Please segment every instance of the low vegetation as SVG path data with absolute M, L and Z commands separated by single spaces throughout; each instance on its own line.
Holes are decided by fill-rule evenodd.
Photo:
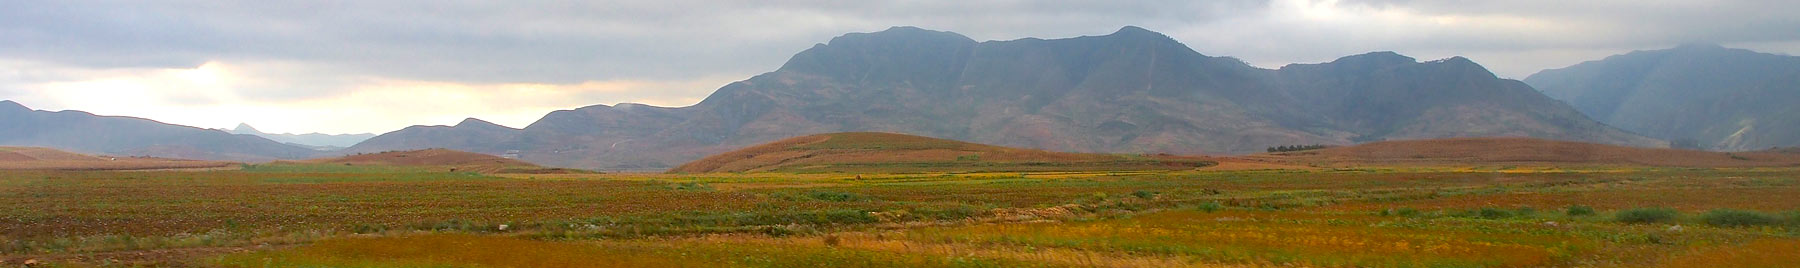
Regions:
M 187 172 L 22 171 L 0 174 L 0 218 L 0 260 L 13 264 L 28 259 L 56 264 L 257 267 L 429 267 L 471 265 L 495 267 L 679 266 L 984 267 L 1092 266 L 1133 267 L 1210 266 L 1403 267 L 1737 267 L 1800 262 L 1800 255 L 1778 254 L 1800 242 L 1800 169 L 1731 169 L 1582 168 L 1574 169 L 1458 168 L 1129 172 L 841 174 L 486 174 L 388 166 L 322 165 L 257 165 L 238 170 Z

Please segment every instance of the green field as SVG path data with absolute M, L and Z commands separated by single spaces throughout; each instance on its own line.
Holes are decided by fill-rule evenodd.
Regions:
M 374 167 L 312 166 L 253 166 L 231 171 L 163 172 L 6 171 L 0 175 L 0 259 L 11 265 L 28 259 L 60 266 L 345 267 L 603 267 L 686 266 L 773 267 L 1080 267 L 1259 266 L 1375 267 L 1693 267 L 1791 266 L 1800 263 L 1800 202 L 1800 169 L 1515 168 L 1511 167 L 1385 169 L 917 174 L 607 174 L 494 176 Z

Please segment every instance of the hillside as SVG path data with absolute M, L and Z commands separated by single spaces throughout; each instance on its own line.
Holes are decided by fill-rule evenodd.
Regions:
M 216 161 L 203 161 L 157 158 L 93 156 L 40 147 L 0 147 L 0 170 L 132 170 L 210 168 L 234 167 L 239 163 Z
M 1582 63 L 1564 68 L 1544 70 L 1524 80 L 1552 97 L 1565 101 L 1591 117 L 1626 130 L 1652 137 L 1683 143 L 1701 149 L 1736 151 L 1759 150 L 1772 147 L 1800 145 L 1800 101 L 1800 57 L 1769 54 L 1710 45 L 1686 45 L 1677 48 L 1634 52 Z
M 1675 167 L 1751 167 L 1800 166 L 1800 155 L 1769 152 L 1748 152 L 1732 153 L 1654 148 L 1643 148 L 1525 138 L 1455 138 L 1423 140 L 1389 141 L 1305 151 L 1260 154 L 1244 157 L 1250 159 L 1295 163 L 1333 165 L 1345 164 L 1438 165 L 1527 164 L 1565 164 Z
M 868 132 L 823 134 L 797 137 L 745 148 L 700 159 L 672 169 L 671 173 L 745 172 L 992 172 L 1019 171 L 1104 171 L 1127 170 L 1183 170 L 1209 166 L 1216 163 L 1197 158 L 1162 156 L 1127 156 L 1103 154 L 1049 152 L 1040 150 L 1012 148 L 901 134 Z
M 322 152 L 278 142 L 251 135 L 236 135 L 216 130 L 169 124 L 141 118 L 116 116 L 102 116 L 80 111 L 36 111 L 12 101 L 0 101 L 0 146 L 17 146 L 46 147 L 83 153 L 189 159 L 253 162 L 262 162 L 283 159 L 302 159 L 314 157 Z
M 1162 34 L 1127 26 L 1110 35 L 978 42 L 959 34 L 898 26 L 880 32 L 846 34 L 796 54 L 777 70 L 726 85 L 694 106 L 670 108 L 634 104 L 600 105 L 553 112 L 522 130 L 501 130 L 483 126 L 421 127 L 386 134 L 351 148 L 363 152 L 439 147 L 495 154 L 517 151 L 522 159 L 554 166 L 592 168 L 665 169 L 694 159 L 785 138 L 820 133 L 869 131 L 901 133 L 1047 151 L 1186 155 L 1255 153 L 1269 146 L 1296 144 L 1346 144 L 1393 139 L 1500 136 L 1518 136 L 1657 147 L 1666 143 L 1605 126 L 1517 81 L 1498 78 L 1478 64 L 1461 57 L 1423 62 L 1390 52 L 1369 53 L 1318 64 L 1296 64 L 1274 70 L 1256 68 L 1234 58 L 1204 55 Z
M 351 155 L 334 158 L 316 159 L 286 163 L 403 166 L 426 168 L 454 172 L 499 173 L 570 173 L 576 171 L 570 170 L 547 168 L 530 163 L 491 155 L 443 149 L 425 149 L 427 150 L 398 151 Z

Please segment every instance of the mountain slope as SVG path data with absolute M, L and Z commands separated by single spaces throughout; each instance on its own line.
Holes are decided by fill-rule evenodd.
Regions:
M 1524 80 L 1553 98 L 1563 100 L 1596 119 L 1629 131 L 1667 140 L 1688 141 L 1702 149 L 1741 151 L 1766 149 L 1771 147 L 1800 145 L 1800 115 L 1800 82 L 1800 57 L 1768 54 L 1711 45 L 1686 45 L 1671 49 L 1633 52 L 1559 69 L 1544 70 Z
M 1216 164 L 1202 159 L 1167 156 L 1127 156 L 1104 154 L 1064 153 L 1003 147 L 900 134 L 869 132 L 853 132 L 812 135 L 785 139 L 707 157 L 671 169 L 673 173 L 741 172 L 984 172 L 1053 171 L 1180 170 L 1193 169 Z
M 375 134 L 328 134 L 316 133 L 298 134 L 276 133 L 265 133 L 247 124 L 242 123 L 228 132 L 234 134 L 245 134 L 258 136 L 279 142 L 287 143 L 325 151 L 335 150 L 351 146 L 375 136 Z
M 468 118 L 453 126 L 413 126 L 373 137 L 343 150 L 344 153 L 370 153 L 438 148 L 492 154 L 500 154 L 506 151 L 506 144 L 519 134 L 520 130 L 473 118 Z
M 204 161 L 158 158 L 134 157 L 107 157 L 87 155 L 40 147 L 0 147 L 0 170 L 138 170 L 161 169 L 218 168 L 235 167 L 238 163 L 218 161 Z
M 403 134 L 421 142 L 410 146 L 359 144 L 364 150 L 446 147 L 490 153 L 518 150 L 522 159 L 555 166 L 595 168 L 665 168 L 705 156 L 775 140 L 808 134 L 865 131 L 901 133 L 1005 146 L 1068 152 L 1160 153 L 1255 153 L 1269 146 L 1295 144 L 1340 144 L 1387 139 L 1483 136 L 1519 136 L 1653 146 L 1661 143 L 1602 125 L 1516 81 L 1500 79 L 1467 59 L 1422 62 L 1387 52 L 1354 56 L 1329 63 L 1294 65 L 1277 70 L 1255 68 L 1236 59 L 1203 55 L 1164 35 L 1130 26 L 1108 35 L 1049 40 L 1034 39 L 977 42 L 959 34 L 897 26 L 881 32 L 846 34 L 798 53 L 778 70 L 726 85 L 693 107 L 667 108 L 630 104 L 593 106 L 553 113 L 510 138 L 480 140 L 481 144 L 462 144 L 468 137 L 436 139 Z
M 0 145 L 48 147 L 85 153 L 116 155 L 147 156 L 187 159 L 257 162 L 281 159 L 302 159 L 319 153 L 309 149 L 289 145 L 250 135 L 236 135 L 214 130 L 168 124 L 140 118 L 113 116 L 101 116 L 79 111 L 34 111 L 13 101 L 0 101 Z
M 1553 164 L 1685 167 L 1789 167 L 1800 166 L 1800 155 L 1771 152 L 1728 153 L 1656 148 L 1639 148 L 1586 143 L 1510 137 L 1512 138 L 1465 138 L 1389 141 L 1305 151 L 1260 154 L 1244 157 L 1249 159 L 1310 164 L 1368 164 L 1411 165 Z

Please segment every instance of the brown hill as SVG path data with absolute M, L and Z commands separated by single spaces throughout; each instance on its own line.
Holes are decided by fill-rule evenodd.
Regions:
M 234 166 L 238 163 L 216 161 L 202 161 L 143 157 L 114 157 L 94 156 L 38 147 L 0 147 L 0 170 L 132 170 L 167 169 L 217 168 Z
M 557 168 L 547 168 L 530 163 L 491 155 L 444 149 L 426 149 L 410 151 L 395 151 L 365 154 L 358 154 L 335 158 L 316 159 L 303 161 L 297 163 L 404 166 L 432 168 L 455 172 L 498 173 L 571 173 L 576 171 Z
M 1342 164 L 1449 165 L 1478 164 L 1563 164 L 1680 167 L 1747 167 L 1800 166 L 1800 155 L 1766 152 L 1742 152 L 1732 153 L 1653 148 L 1642 148 L 1527 138 L 1506 137 L 1502 138 L 1459 138 L 1378 142 L 1352 146 L 1293 152 L 1272 153 L 1247 156 L 1247 159 L 1280 161 L 1294 163 L 1337 165 Z
M 1181 170 L 1209 166 L 1216 163 L 1201 158 L 1166 156 L 1135 156 L 1082 153 L 1066 153 L 1004 147 L 901 134 L 866 132 L 848 132 L 805 136 L 786 139 L 711 156 L 682 165 L 669 172 L 676 173 L 739 172 L 951 172 L 1144 170 Z

